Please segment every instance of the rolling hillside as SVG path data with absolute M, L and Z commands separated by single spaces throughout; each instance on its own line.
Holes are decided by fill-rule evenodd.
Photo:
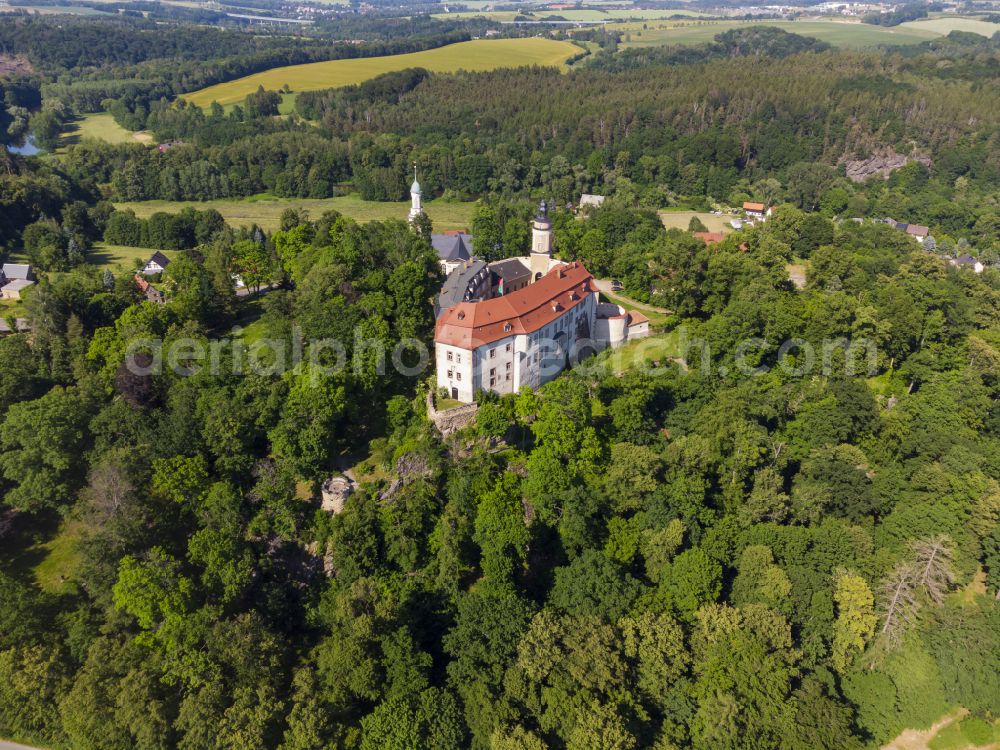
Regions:
M 268 90 L 280 90 L 286 83 L 294 91 L 315 90 L 356 84 L 382 74 L 407 68 L 421 67 L 434 72 L 453 72 L 457 70 L 481 71 L 499 68 L 537 65 L 559 66 L 582 49 L 569 42 L 537 38 L 478 40 L 454 44 L 430 50 L 400 55 L 353 59 L 344 59 L 277 68 L 200 90 L 185 96 L 187 100 L 205 108 L 215 101 L 223 105 L 240 103 L 261 85 Z

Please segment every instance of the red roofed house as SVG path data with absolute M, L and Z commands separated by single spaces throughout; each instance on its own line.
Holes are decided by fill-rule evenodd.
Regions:
M 135 284 L 143 294 L 148 301 L 160 304 L 165 302 L 163 292 L 154 287 L 137 272 L 133 278 Z
M 925 226 L 913 224 L 908 224 L 905 230 L 907 234 L 913 237 L 921 244 L 924 242 L 929 234 L 929 228 Z
M 565 368 L 570 358 L 610 346 L 618 346 L 628 339 L 647 336 L 650 322 L 642 314 L 631 313 L 614 304 L 600 303 L 592 275 L 580 262 L 561 263 L 551 258 L 552 236 L 543 201 L 540 213 L 533 223 L 533 243 L 531 256 L 519 260 L 532 275 L 527 285 L 505 294 L 477 286 L 475 295 L 467 294 L 450 306 L 442 306 L 436 323 L 435 342 L 437 385 L 446 389 L 452 398 L 471 403 L 479 390 L 490 390 L 501 394 L 517 392 L 523 386 L 537 388 L 552 379 Z M 482 275 L 488 271 L 489 265 L 476 272 Z
M 743 204 L 743 209 L 747 217 L 751 219 L 763 221 L 772 214 L 771 208 L 762 203 L 750 202 L 748 201 Z
M 718 243 L 724 239 L 725 235 L 723 232 L 693 232 L 694 237 L 702 240 L 706 245 L 710 245 Z

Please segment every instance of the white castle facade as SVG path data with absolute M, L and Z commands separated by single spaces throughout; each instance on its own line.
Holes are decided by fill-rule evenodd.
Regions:
M 503 394 L 514 393 L 524 387 L 537 388 L 555 377 L 572 361 L 609 346 L 616 347 L 629 340 L 649 336 L 649 321 L 645 316 L 599 300 L 599 293 L 591 273 L 579 262 L 561 262 L 553 257 L 553 235 L 544 200 L 532 225 L 532 244 L 529 256 L 488 263 L 471 256 L 456 263 L 454 258 L 442 258 L 442 248 L 453 255 L 453 243 L 444 241 L 434 243 L 448 277 L 436 304 L 435 350 L 437 386 L 445 389 L 451 398 L 470 404 L 480 389 Z M 422 212 L 419 184 L 414 179 L 411 222 Z

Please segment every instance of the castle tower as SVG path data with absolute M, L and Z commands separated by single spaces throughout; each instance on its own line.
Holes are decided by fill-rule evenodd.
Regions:
M 411 196 L 411 208 L 409 212 L 409 222 L 412 224 L 424 213 L 421 201 L 422 196 L 421 192 L 421 188 L 417 179 L 417 167 L 414 163 L 414 180 L 410 188 Z
M 532 245 L 530 257 L 530 267 L 532 283 L 548 272 L 550 265 L 553 243 L 551 224 L 547 216 L 547 206 L 546 201 L 542 200 L 539 207 L 539 212 L 532 224 Z

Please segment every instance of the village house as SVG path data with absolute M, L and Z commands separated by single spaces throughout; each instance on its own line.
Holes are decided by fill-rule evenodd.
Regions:
M 922 245 L 929 235 L 929 227 L 915 224 L 910 224 L 903 222 L 899 222 L 889 216 L 880 221 L 900 231 L 904 232 L 915 239 Z
M 451 231 L 453 232 L 436 233 L 431 235 L 431 243 L 438 256 L 438 261 L 445 275 L 449 275 L 455 270 L 473 258 L 473 237 L 464 231 Z
M 711 245 L 719 243 L 725 238 L 725 234 L 722 232 L 693 232 L 694 237 L 702 240 L 707 245 Z
M 0 270 L 0 298 L 11 300 L 19 300 L 24 290 L 34 284 L 34 277 L 29 264 L 5 263 Z
M 9 335 L 15 333 L 21 333 L 30 331 L 31 327 L 27 319 L 23 318 L 17 318 L 12 321 L 6 318 L 0 318 L 0 335 Z
M 949 261 L 950 265 L 961 268 L 970 268 L 977 274 L 982 273 L 985 269 L 985 265 L 980 261 L 968 254 L 963 254 Z
M 602 195 L 592 194 L 582 194 L 579 203 L 579 211 L 584 212 L 601 207 L 604 203 L 606 198 Z
M 149 276 L 155 275 L 163 272 L 170 263 L 169 259 L 161 251 L 155 251 L 140 272 L 142 275 Z
M 140 292 L 145 296 L 146 300 L 154 303 L 161 304 L 165 301 L 163 292 L 157 289 L 139 274 L 135 274 L 133 279 Z
M 929 228 L 925 226 L 913 224 L 908 224 L 905 228 L 905 232 L 916 239 L 922 245 L 929 235 Z
M 746 201 L 743 205 L 743 210 L 747 218 L 753 221 L 765 221 L 772 213 L 772 209 L 763 203 Z

